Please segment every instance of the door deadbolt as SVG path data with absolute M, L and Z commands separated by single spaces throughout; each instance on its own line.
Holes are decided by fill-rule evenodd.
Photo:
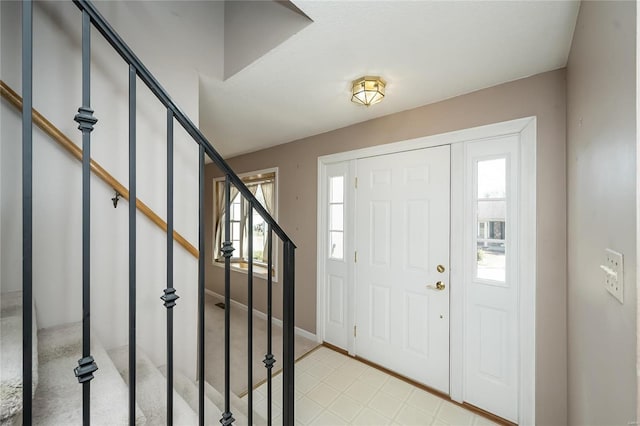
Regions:
M 445 267 L 442 265 L 441 264 L 437 265 L 437 268 L 436 268 L 439 273 L 443 273 L 445 271 Z

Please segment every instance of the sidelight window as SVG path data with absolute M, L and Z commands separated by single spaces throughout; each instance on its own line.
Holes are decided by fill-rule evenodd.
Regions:
M 477 251 L 476 268 L 477 278 L 495 281 L 504 282 L 506 274 L 506 254 L 507 250 L 506 243 L 507 191 L 506 177 L 507 173 L 507 159 L 503 157 L 477 161 L 476 175 L 477 185 L 477 195 L 475 200 L 477 208 L 476 225 L 477 229 L 476 240 Z
M 331 259 L 342 260 L 344 257 L 344 176 L 334 176 L 330 178 L 329 193 L 329 256 Z

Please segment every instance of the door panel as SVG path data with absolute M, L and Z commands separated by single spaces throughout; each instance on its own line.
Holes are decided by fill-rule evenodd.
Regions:
M 345 295 L 346 291 L 343 277 L 341 276 L 329 275 L 328 280 L 328 286 L 327 321 L 342 329 L 345 325 Z
M 481 306 L 477 306 L 479 320 L 478 324 L 479 334 L 479 355 L 478 359 L 479 369 L 479 373 L 489 380 L 500 383 L 505 383 L 506 376 L 505 371 L 507 350 L 506 332 L 508 315 L 506 311 L 489 307 Z
M 372 284 L 370 287 L 370 305 L 368 310 L 369 314 L 369 319 L 371 326 L 371 330 L 370 334 L 371 338 L 375 339 L 383 343 L 389 343 L 390 325 L 390 286 Z
M 429 299 L 425 295 L 411 292 L 405 292 L 404 327 L 404 346 L 405 350 L 414 352 L 418 356 L 428 357 L 429 353 L 429 335 L 427 331 L 429 328 Z
M 428 271 L 429 267 L 429 214 L 430 206 L 428 200 L 409 200 L 407 204 L 406 226 L 405 233 L 407 236 L 407 246 L 406 250 L 407 256 L 406 264 L 410 268 L 424 272 Z
M 355 340 L 355 350 L 358 355 L 448 394 L 449 388 L 449 259 L 450 146 L 425 149 L 357 160 L 358 188 L 356 192 L 356 248 L 358 255 L 356 267 L 356 316 L 357 336 Z M 443 290 L 436 289 L 435 284 L 440 280 L 445 286 Z M 442 273 L 436 269 L 439 264 L 446 268 Z
M 369 218 L 370 227 L 369 232 L 371 236 L 371 240 L 369 245 L 370 251 L 370 260 L 373 265 L 384 267 L 390 267 L 391 223 L 391 207 L 389 201 L 374 201 L 369 204 L 370 220 Z

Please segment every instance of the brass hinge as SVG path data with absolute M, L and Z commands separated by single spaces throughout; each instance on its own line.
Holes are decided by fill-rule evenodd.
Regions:
M 355 177 L 355 187 L 357 190 L 358 186 L 358 179 L 359 178 Z
M 357 326 L 354 325 L 353 329 L 353 333 L 354 337 L 357 337 Z
M 357 251 L 355 251 L 354 254 L 354 263 L 357 263 Z

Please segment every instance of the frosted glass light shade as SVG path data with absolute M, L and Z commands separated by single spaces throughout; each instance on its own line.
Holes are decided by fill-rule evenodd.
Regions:
M 385 95 L 385 88 L 386 84 L 380 77 L 372 76 L 365 76 L 352 82 L 352 102 L 368 106 L 372 105 L 381 101 Z

